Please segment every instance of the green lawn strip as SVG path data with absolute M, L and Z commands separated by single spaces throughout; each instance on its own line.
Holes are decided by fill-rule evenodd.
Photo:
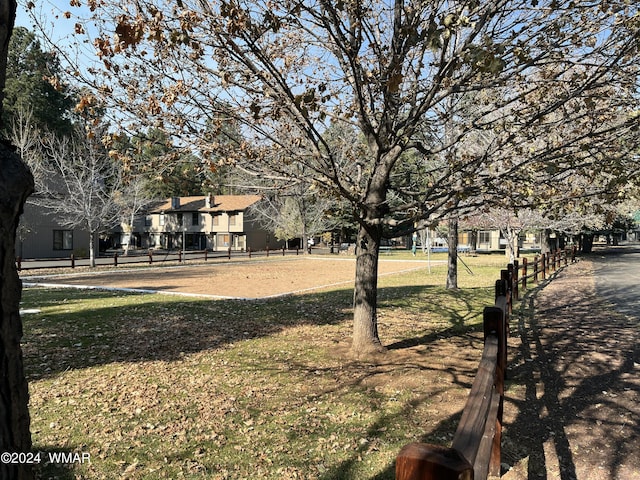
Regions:
M 73 465 L 71 471 L 44 467 L 44 474 L 73 478 L 393 478 L 393 461 L 402 445 L 417 438 L 446 444 L 455 428 L 455 418 L 442 415 L 438 398 L 454 386 L 464 393 L 472 367 L 460 373 L 428 356 L 437 343 L 458 342 L 465 347 L 476 342 L 482 307 L 492 300 L 497 268 L 477 266 L 473 276 L 461 273 L 460 280 L 474 284 L 457 291 L 443 290 L 443 273 L 420 271 L 382 278 L 380 282 L 380 330 L 385 345 L 415 339 L 415 345 L 391 350 L 385 360 L 369 363 L 355 362 L 348 357 L 352 292 L 346 289 L 259 302 L 187 300 L 172 296 L 119 294 L 114 292 L 26 289 L 22 308 L 40 308 L 42 313 L 24 315 L 26 372 L 30 379 L 32 429 L 35 450 L 90 451 L 92 464 Z M 463 352 L 472 364 L 478 352 Z

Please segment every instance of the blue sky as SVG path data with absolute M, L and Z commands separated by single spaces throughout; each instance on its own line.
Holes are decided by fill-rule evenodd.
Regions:
M 42 22 L 42 27 L 52 40 L 56 41 L 64 38 L 68 38 L 74 34 L 74 26 L 76 22 L 77 15 L 82 15 L 89 12 L 86 7 L 74 7 L 70 6 L 69 0 L 34 0 L 35 7 L 32 13 Z M 29 14 L 27 13 L 26 4 L 29 0 L 18 0 L 18 5 L 16 15 L 15 26 L 21 26 L 35 32 L 39 35 L 37 27 L 35 28 Z M 64 18 L 63 12 L 70 12 L 72 16 L 68 19 Z
M 25 10 L 25 7 L 22 1 L 18 2 L 16 17 L 15 26 L 22 26 L 31 29 L 31 24 Z

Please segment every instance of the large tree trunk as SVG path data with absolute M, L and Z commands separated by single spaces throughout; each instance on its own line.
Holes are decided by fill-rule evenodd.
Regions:
M 541 237 L 541 254 L 548 254 L 555 250 L 556 250 L 556 240 L 551 237 L 553 231 L 550 229 L 543 229 Z
M 379 338 L 377 324 L 377 292 L 379 249 L 382 233 L 381 226 L 365 226 L 361 225 L 359 230 L 356 247 L 356 274 L 354 296 L 354 322 L 352 344 L 352 352 L 360 358 L 372 353 L 384 351 Z
M 27 452 L 31 451 L 30 421 L 28 407 L 28 387 L 24 372 L 21 346 L 22 326 L 19 311 L 21 292 L 21 283 L 17 274 L 15 263 L 15 243 L 18 224 L 26 198 L 33 191 L 34 185 L 33 177 L 18 155 L 4 143 L 0 141 L 0 452 Z M 0 119 L 2 111 L 9 41 L 12 33 L 17 5 L 16 0 L 1 0 L 0 5 Z M 30 465 L 0 462 L 0 478 L 7 479 L 29 480 L 34 477 Z
M 388 212 L 388 205 L 386 199 L 390 173 L 393 165 L 400 155 L 400 148 L 396 146 L 391 151 L 387 152 L 374 173 L 369 184 L 365 203 L 366 207 L 361 213 L 360 225 L 356 245 L 356 273 L 354 295 L 354 326 L 352 344 L 352 353 L 357 357 L 365 357 L 385 350 L 380 341 L 378 333 L 377 314 L 377 293 L 379 250 L 383 232 L 382 222 Z M 374 139 L 370 138 L 371 152 L 377 152 L 378 146 Z
M 582 253 L 591 253 L 593 248 L 594 235 L 592 234 L 586 234 L 586 233 L 581 235 L 581 239 L 580 243 L 581 245 L 581 249 L 580 249 Z
M 450 217 L 448 224 L 449 231 L 448 234 L 448 269 L 446 283 L 446 289 L 458 289 L 457 280 L 457 263 L 458 233 L 458 221 L 457 217 Z
M 24 373 L 21 347 L 22 327 L 19 311 L 21 292 L 21 283 L 18 277 L 15 265 L 15 241 L 18 222 L 26 198 L 33 190 L 33 177 L 17 155 L 4 144 L 0 145 L 0 302 L 0 452 L 29 452 L 31 448 L 31 440 L 29 428 L 30 421 L 28 407 L 28 388 Z M 2 462 L 0 466 L 0 479 L 32 479 L 33 475 L 29 465 L 10 464 Z
M 477 251 L 478 230 L 476 229 L 472 229 L 470 233 L 470 254 L 474 256 L 476 255 Z

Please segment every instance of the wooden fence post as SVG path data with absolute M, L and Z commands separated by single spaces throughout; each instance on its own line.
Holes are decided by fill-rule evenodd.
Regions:
M 153 262 L 153 256 L 152 249 L 150 249 L 148 250 L 149 264 L 152 264 Z
M 411 443 L 402 448 L 396 459 L 396 480 L 471 480 L 473 476 L 473 467 L 455 449 L 423 443 Z
M 542 275 L 542 280 L 544 280 L 546 279 L 547 267 L 547 254 L 542 253 L 544 254 L 541 255 Z
M 228 259 L 231 260 L 231 247 L 229 247 L 228 250 Z
M 250 247 L 248 249 L 248 255 L 249 259 L 251 259 L 252 251 Z
M 118 254 L 116 251 L 114 254 L 114 266 L 117 267 L 118 265 Z
M 501 395 L 504 394 L 504 379 L 506 371 L 507 359 L 507 344 L 508 316 L 506 311 L 499 306 L 494 306 L 490 307 L 485 307 L 483 311 L 483 328 L 485 341 L 490 334 L 495 334 L 498 339 L 498 378 L 496 382 L 496 387 Z
M 527 287 L 528 268 L 528 261 L 526 257 L 523 259 L 522 270 L 523 268 L 522 281 L 522 290 L 525 291 Z
M 208 251 L 206 248 L 204 251 L 204 257 L 205 263 L 208 259 Z
M 507 365 L 507 339 L 509 327 L 508 326 L 508 313 L 498 306 L 493 307 L 485 307 L 483 314 L 483 327 L 485 340 L 490 335 L 495 334 L 498 339 L 498 348 L 497 365 L 495 379 L 495 388 L 500 397 L 496 419 L 495 430 L 491 451 L 489 465 L 489 473 L 493 476 L 499 476 L 501 465 L 501 436 L 503 419 L 504 399 L 504 382 L 506 377 Z
M 16 262 L 17 270 L 19 271 L 21 270 L 21 266 L 22 258 L 19 256 L 16 257 Z
M 71 268 L 75 268 L 75 259 L 74 254 L 71 254 L 70 258 L 71 262 Z
M 507 265 L 507 275 L 506 279 L 508 283 L 507 282 L 507 287 L 509 304 L 510 306 L 513 298 L 514 269 L 514 265 L 510 263 L 510 264 Z M 512 310 L 511 305 L 508 310 L 511 312 Z
M 285 246 L 283 246 L 282 251 L 282 255 L 285 256 L 285 250 L 286 250 Z
M 508 272 L 505 270 L 501 270 L 501 279 L 496 281 L 495 286 L 495 300 L 497 305 L 500 297 L 504 297 L 504 313 L 507 324 L 509 320 L 509 316 L 512 311 L 511 306 L 511 292 L 509 288 Z
M 269 247 L 267 244 L 266 249 L 266 256 L 269 257 Z
M 183 259 L 182 261 L 182 250 L 179 250 L 178 253 L 178 262 L 181 263 L 182 263 Z
M 512 272 L 513 275 L 512 280 L 512 288 L 511 286 L 512 292 L 513 300 L 519 300 L 519 264 L 518 260 L 514 260 Z
M 404 446 L 396 458 L 396 480 L 482 480 L 490 476 L 499 476 L 501 465 L 501 438 L 504 404 L 504 384 L 507 367 L 507 344 L 509 312 L 513 290 L 517 288 L 518 278 L 517 268 L 518 264 L 514 262 L 508 269 L 501 271 L 501 278 L 495 282 L 495 305 L 484 308 L 483 315 L 484 349 L 481 362 L 450 448 L 422 443 L 412 443 Z M 534 270 L 538 271 L 537 261 Z

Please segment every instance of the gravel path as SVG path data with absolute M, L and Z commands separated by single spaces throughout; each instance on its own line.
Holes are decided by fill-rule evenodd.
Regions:
M 639 319 L 615 309 L 608 299 L 596 293 L 593 261 L 583 260 L 560 271 L 543 288 L 530 291 L 522 301 L 522 314 L 512 320 L 509 357 L 510 367 L 505 403 L 502 460 L 505 479 L 615 480 L 640 479 L 640 375 Z M 595 259 L 596 271 L 600 260 Z

